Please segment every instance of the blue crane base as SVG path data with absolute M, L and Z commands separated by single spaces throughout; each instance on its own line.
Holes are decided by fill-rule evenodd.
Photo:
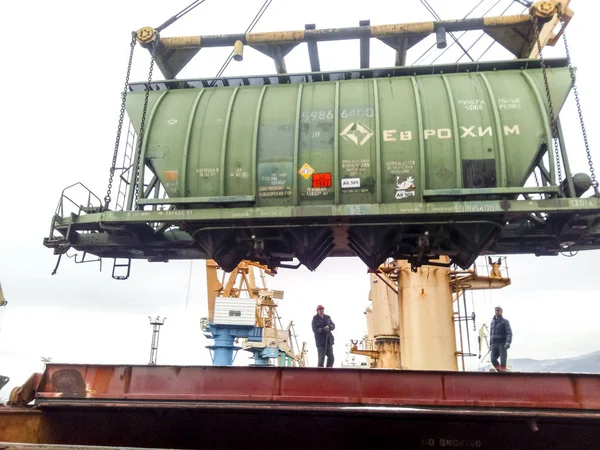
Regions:
M 213 352 L 212 360 L 214 366 L 232 366 L 235 352 L 242 348 L 234 345 L 235 338 L 246 338 L 250 341 L 257 342 L 262 342 L 262 328 L 251 326 L 208 324 L 208 333 L 204 333 L 206 337 L 214 340 L 214 344 L 206 347 Z
M 267 366 L 271 365 L 271 359 L 279 357 L 279 352 L 278 348 L 267 347 L 265 348 L 252 348 L 246 349 L 253 354 L 254 363 L 251 365 L 258 366 Z

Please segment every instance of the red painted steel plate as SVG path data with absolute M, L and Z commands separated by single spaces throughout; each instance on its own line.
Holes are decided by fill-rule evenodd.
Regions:
M 281 404 L 313 403 L 336 404 L 405 406 L 483 407 L 600 410 L 600 375 L 568 374 L 445 372 L 342 369 L 189 366 L 188 366 L 68 365 L 48 364 L 35 398 L 39 401 L 52 399 L 143 400 L 257 402 L 269 402 Z

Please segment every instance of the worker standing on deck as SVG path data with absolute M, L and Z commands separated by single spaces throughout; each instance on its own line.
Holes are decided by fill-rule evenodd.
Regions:
M 317 308 L 317 314 L 313 317 L 312 324 L 312 329 L 314 333 L 318 354 L 318 367 L 323 367 L 324 365 L 325 356 L 327 356 L 327 360 L 326 367 L 332 367 L 334 362 L 333 346 L 334 342 L 334 338 L 332 332 L 335 328 L 335 325 L 332 321 L 330 316 L 324 314 L 324 307 L 320 304 Z
M 497 371 L 506 372 L 507 362 L 507 350 L 509 349 L 512 342 L 512 332 L 509 321 L 503 317 L 503 309 L 498 305 L 495 309 L 495 314 L 491 322 L 490 329 L 491 362 Z M 500 364 L 498 364 L 498 358 L 500 358 Z

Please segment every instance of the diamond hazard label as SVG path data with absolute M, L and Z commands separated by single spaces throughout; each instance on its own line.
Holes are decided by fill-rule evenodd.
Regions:
M 306 163 L 299 169 L 298 173 L 303 177 L 308 180 L 314 172 L 314 170 L 311 166 Z

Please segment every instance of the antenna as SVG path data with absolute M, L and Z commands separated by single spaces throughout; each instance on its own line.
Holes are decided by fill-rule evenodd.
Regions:
M 159 339 L 160 328 L 164 323 L 166 316 L 162 319 L 158 316 L 153 320 L 149 315 L 150 323 L 153 327 L 152 339 L 150 356 L 149 365 L 156 365 Z
M 52 361 L 52 357 L 46 356 L 41 356 L 40 360 L 43 364 L 44 370 L 45 370 L 47 364 L 51 363 Z

